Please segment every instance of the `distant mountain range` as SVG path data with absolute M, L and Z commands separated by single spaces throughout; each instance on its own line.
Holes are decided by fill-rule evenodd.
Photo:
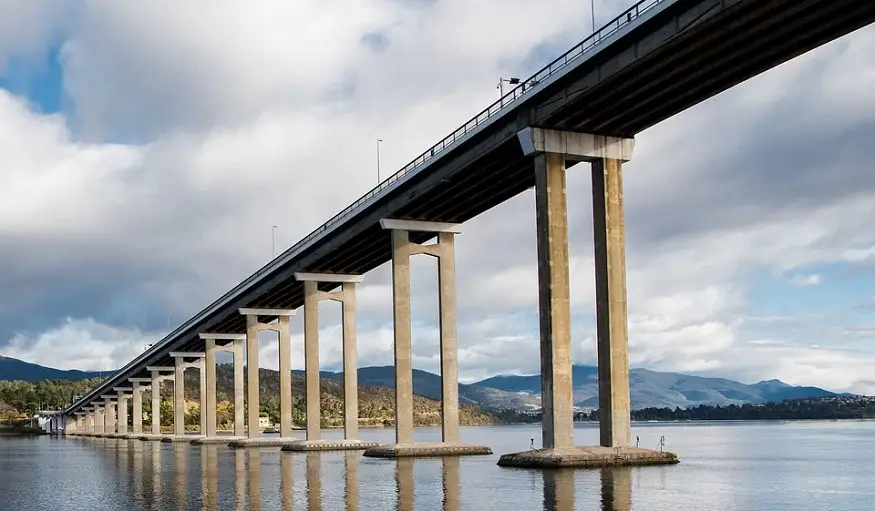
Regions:
M 60 370 L 22 361 L 14 358 L 0 356 L 0 380 L 15 380 L 31 382 L 36 382 L 49 379 L 56 380 L 72 380 L 96 377 L 102 373 L 73 370 Z M 104 372 L 104 374 L 110 374 L 110 372 Z
M 685 408 L 700 405 L 754 404 L 792 399 L 834 396 L 835 393 L 815 387 L 792 386 L 777 380 L 764 381 L 750 385 L 727 379 L 701 377 L 675 373 L 656 372 L 644 369 L 631 369 L 630 374 L 632 408 L 662 407 Z M 500 375 L 471 384 L 459 384 L 460 404 L 478 405 L 487 409 L 511 409 L 520 410 L 540 408 L 540 375 Z M 20 380 L 33 382 L 48 379 L 78 379 L 99 376 L 97 372 L 67 371 L 59 370 L 0 356 L 0 380 Z M 598 407 L 597 367 L 591 366 L 573 366 L 574 404 L 582 408 Z M 394 366 L 374 366 L 359 368 L 359 385 L 394 388 Z M 413 380 L 415 394 L 432 399 L 441 399 L 441 384 L 439 375 L 414 369 Z M 343 372 L 321 371 L 321 379 L 342 380 Z M 304 375 L 303 371 L 292 371 L 297 375 Z

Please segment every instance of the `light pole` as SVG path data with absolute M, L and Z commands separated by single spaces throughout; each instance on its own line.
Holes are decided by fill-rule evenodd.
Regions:
M 272 259 L 275 258 L 275 234 L 277 227 L 277 225 L 273 225 L 272 228 Z
M 505 82 L 511 85 L 517 85 L 521 83 L 520 78 L 514 77 L 507 79 L 501 77 L 496 88 L 500 90 L 500 97 L 504 97 L 503 86 Z
M 594 34 L 596 30 L 595 17 L 595 13 L 594 8 L 595 0 L 591 0 L 591 10 L 592 26 L 592 30 L 593 34 Z
M 383 141 L 383 140 L 379 138 L 377 139 L 376 140 L 376 153 L 377 161 L 376 159 L 377 167 L 377 175 L 378 179 L 377 181 L 378 185 L 381 181 L 380 170 L 380 145 Z

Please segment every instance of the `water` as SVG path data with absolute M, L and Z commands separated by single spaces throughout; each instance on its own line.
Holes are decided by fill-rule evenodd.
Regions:
M 496 456 L 455 459 L 388 460 L 364 458 L 358 453 L 283 453 L 277 449 L 233 450 L 223 446 L 198 446 L 98 439 L 28 438 L 0 438 L 0 510 L 32 511 L 68 508 L 95 510 L 226 510 L 230 509 L 387 510 L 536 510 L 540 509 L 623 510 L 749 510 L 796 511 L 814 510 L 871 511 L 875 505 L 875 421 L 809 421 L 804 422 L 649 424 L 633 425 L 633 436 L 640 437 L 641 447 L 655 447 L 663 434 L 668 448 L 680 456 L 681 465 L 632 469 L 539 471 L 497 467 L 498 454 L 528 449 L 532 437 L 538 442 L 540 426 L 507 426 L 462 428 L 462 441 L 492 446 Z M 597 444 L 597 428 L 581 425 L 574 430 L 578 445 Z M 392 442 L 393 430 L 362 430 L 362 439 Z M 417 441 L 438 440 L 438 429 L 416 429 Z M 326 438 L 340 437 L 341 431 L 325 431 Z

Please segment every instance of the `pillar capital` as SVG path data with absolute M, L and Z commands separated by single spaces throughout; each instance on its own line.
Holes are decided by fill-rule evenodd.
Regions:
M 347 274 L 315 273 L 297 272 L 293 275 L 297 281 L 305 282 L 310 281 L 328 283 L 359 283 L 363 282 L 363 275 Z
M 430 232 L 434 233 L 447 232 L 457 234 L 462 233 L 462 224 L 439 222 L 411 220 L 385 218 L 380 220 L 381 228 L 385 230 L 400 230 L 416 232 Z
M 242 315 L 251 316 L 274 316 L 278 317 L 283 316 L 294 316 L 296 312 L 294 309 L 281 309 L 259 308 L 240 308 L 238 312 Z
M 173 372 L 177 369 L 176 368 L 171 366 L 148 366 L 147 365 L 146 370 L 152 372 Z
M 518 132 L 518 139 L 525 156 L 537 153 L 553 153 L 565 155 L 567 161 L 592 161 L 606 159 L 614 159 L 624 161 L 631 160 L 634 147 L 634 139 L 607 135 L 556 130 L 534 127 L 528 127 Z
M 202 352 L 169 352 L 169 356 L 173 358 L 204 358 L 206 355 Z
M 113 387 L 113 390 L 121 394 L 128 392 L 133 392 L 133 388 L 131 387 Z
M 131 383 L 151 383 L 152 379 L 150 378 L 130 378 L 127 380 Z

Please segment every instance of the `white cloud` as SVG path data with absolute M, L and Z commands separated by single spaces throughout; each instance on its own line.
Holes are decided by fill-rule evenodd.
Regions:
M 810 274 L 806 275 L 796 275 L 790 278 L 790 283 L 796 286 L 813 286 L 821 284 L 822 280 L 821 275 L 817 274 Z

